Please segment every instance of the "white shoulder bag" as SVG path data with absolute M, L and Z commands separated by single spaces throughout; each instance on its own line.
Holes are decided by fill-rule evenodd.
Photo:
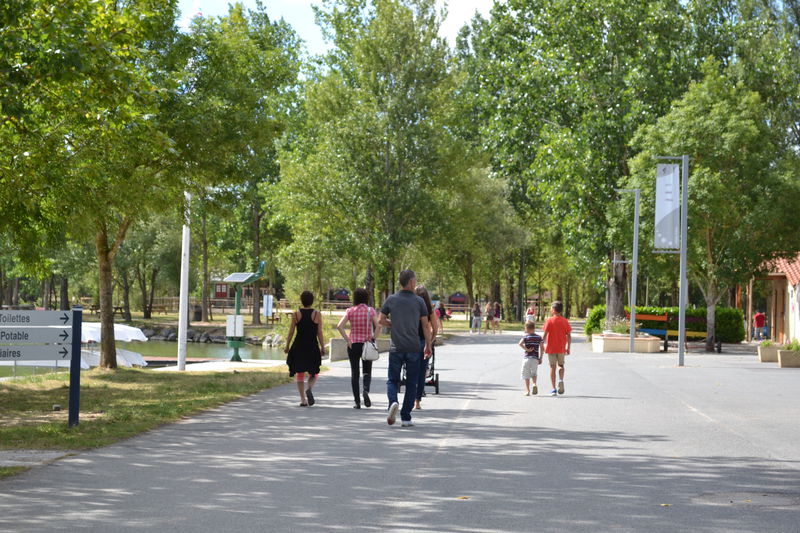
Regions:
M 363 344 L 361 357 L 365 361 L 374 361 L 379 359 L 379 352 L 373 338 L 365 340 Z M 367 329 L 370 333 L 370 337 L 373 337 L 373 328 L 371 320 L 371 310 L 368 306 L 367 321 Z

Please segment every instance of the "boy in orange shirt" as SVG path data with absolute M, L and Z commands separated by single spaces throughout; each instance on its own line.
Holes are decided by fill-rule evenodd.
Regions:
M 571 341 L 571 327 L 567 319 L 562 316 L 563 309 L 563 305 L 561 301 L 553 301 L 551 308 L 551 317 L 545 322 L 543 330 L 544 334 L 543 341 L 550 365 L 550 375 L 553 388 L 550 395 L 564 394 L 564 370 L 565 356 L 570 353 Z M 556 366 L 559 366 L 559 379 L 558 386 L 556 389 Z

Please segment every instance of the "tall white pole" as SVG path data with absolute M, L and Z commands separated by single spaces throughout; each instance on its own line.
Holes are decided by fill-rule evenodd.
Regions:
M 179 316 L 178 339 L 178 370 L 185 371 L 187 347 L 187 339 L 189 308 L 189 268 L 190 246 L 190 210 L 189 206 L 191 199 L 190 193 L 184 192 L 186 203 L 186 210 L 184 216 L 184 222 L 182 234 L 181 270 L 180 285 Z
M 682 155 L 682 161 L 681 184 L 682 196 L 681 219 L 680 278 L 679 313 L 679 333 L 678 337 L 679 347 L 679 366 L 684 366 L 685 344 L 686 335 L 685 320 L 685 315 L 688 297 L 687 266 L 688 211 L 689 166 L 689 155 Z
M 639 227 L 640 195 L 640 189 L 634 189 L 635 197 L 634 225 L 633 240 L 632 275 L 631 296 L 630 309 L 631 307 L 630 329 L 630 343 L 629 350 L 632 354 L 635 350 L 636 320 L 636 311 L 638 275 L 638 249 Z

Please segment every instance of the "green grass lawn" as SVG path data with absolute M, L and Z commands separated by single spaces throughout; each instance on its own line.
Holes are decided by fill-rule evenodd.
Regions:
M 267 369 L 234 373 L 212 372 L 191 372 L 181 373 L 121 368 L 114 371 L 98 369 L 83 372 L 81 378 L 80 424 L 72 428 L 67 427 L 68 405 L 68 373 L 28 377 L 0 383 L 0 449 L 84 449 L 107 445 L 192 414 L 271 387 L 290 382 L 285 365 Z M 54 404 L 61 405 L 62 411 L 53 411 Z

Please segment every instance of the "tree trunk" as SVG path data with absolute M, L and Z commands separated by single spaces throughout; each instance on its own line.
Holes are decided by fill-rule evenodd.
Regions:
M 322 262 L 317 262 L 315 265 L 316 278 L 315 283 L 316 287 L 316 292 L 319 298 L 320 306 L 321 308 L 321 304 L 324 299 L 322 276 L 322 272 L 323 266 Z
M 50 310 L 50 306 L 51 280 L 51 276 L 47 276 L 43 281 L 42 286 L 42 308 L 46 310 Z
M 626 269 L 624 263 L 616 263 L 612 261 L 620 261 L 622 258 L 619 252 L 615 250 L 611 253 L 612 263 L 612 276 L 608 277 L 607 290 L 607 295 L 606 320 L 608 321 L 625 317 L 624 298 L 626 283 Z
M 59 300 L 60 306 L 60 310 L 70 310 L 70 304 L 68 290 L 68 278 L 63 275 L 60 278 L 60 295 Z
M 516 317 L 516 306 L 514 305 L 515 299 L 515 278 L 513 266 L 514 258 L 511 256 L 504 261 L 507 266 L 505 270 L 507 296 L 505 300 L 504 311 L 504 318 L 507 320 L 512 317 Z
M 537 319 L 542 322 L 543 318 L 543 314 L 544 312 L 542 298 L 542 282 L 541 278 L 537 278 Z
M 159 270 L 158 268 L 152 268 L 151 273 L 150 284 L 148 297 L 147 302 L 147 307 L 152 317 L 152 311 L 154 299 L 156 281 Z
M 568 280 L 566 284 L 564 295 L 565 295 L 564 306 L 565 317 L 569 319 L 572 315 L 572 285 L 571 280 Z
M 130 219 L 124 219 L 119 228 L 114 242 L 110 244 L 105 225 L 98 231 L 95 242 L 99 273 L 99 289 L 101 332 L 101 357 L 100 364 L 101 368 L 113 369 L 117 368 L 113 313 L 113 262 L 117 252 L 124 239 L 130 223 Z
M 133 321 L 132 320 L 130 305 L 130 284 L 129 273 L 127 269 L 124 269 L 121 274 L 122 281 L 123 295 L 123 317 L 125 321 L 129 322 Z
M 370 306 L 375 307 L 375 297 L 374 293 L 375 287 L 375 280 L 373 272 L 372 265 L 368 263 L 366 270 L 364 282 L 364 286 L 367 291 L 368 295 L 368 301 Z
M 261 257 L 260 236 L 261 238 L 260 225 L 261 221 L 265 213 L 254 204 L 252 209 L 253 213 L 252 225 L 253 241 L 253 263 L 257 268 L 261 261 Z M 256 280 L 252 286 L 252 294 L 253 298 L 252 305 L 252 325 L 261 325 L 260 301 L 260 280 Z
M 141 294 L 141 298 L 143 314 L 143 319 L 150 319 L 152 314 L 152 310 L 148 300 L 147 279 L 145 275 L 143 265 L 137 265 L 135 267 L 135 274 Z
M 715 317 L 716 303 L 713 304 L 707 304 L 706 329 L 707 334 L 705 348 L 707 352 L 714 352 L 715 336 Z
M 203 212 L 201 222 L 201 237 L 202 271 L 202 293 L 201 302 L 202 310 L 201 319 L 204 323 L 209 321 L 210 301 L 209 303 L 210 281 L 210 277 L 208 263 L 208 249 L 207 226 L 207 220 L 205 212 Z
M 463 271 L 466 288 L 468 294 L 468 298 L 469 306 L 472 307 L 475 302 L 475 290 L 474 285 L 473 266 L 471 258 L 467 258 L 464 263 L 462 270 Z
M 19 305 L 20 295 L 20 277 L 16 277 L 12 279 L 11 291 L 11 295 L 10 300 L 12 305 L 17 306 Z
M 706 337 L 705 348 L 707 352 L 714 352 L 715 336 L 715 317 L 716 305 L 722 295 L 719 290 L 715 281 L 707 279 L 705 284 L 700 286 L 703 293 L 707 309 L 706 322 Z
M 490 291 L 490 300 L 493 302 L 499 302 L 501 299 L 501 285 L 499 280 L 497 278 L 491 282 Z
M 5 302 L 5 289 L 6 285 L 5 280 L 5 272 L 1 265 L 0 268 L 0 309 Z

